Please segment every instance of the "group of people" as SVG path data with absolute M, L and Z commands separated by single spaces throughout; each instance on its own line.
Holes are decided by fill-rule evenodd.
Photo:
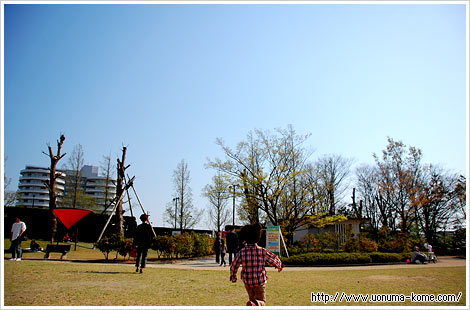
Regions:
M 258 245 L 261 238 L 262 228 L 260 224 L 255 224 L 243 226 L 239 234 L 237 234 L 234 227 L 231 227 L 224 241 L 218 233 L 215 243 L 214 249 L 216 253 L 216 262 L 226 266 L 225 257 L 225 253 L 229 252 L 230 276 L 230 281 L 236 283 L 238 270 L 242 265 L 241 278 L 245 286 L 249 299 L 246 306 L 262 306 L 266 305 L 266 285 L 268 277 L 266 273 L 265 266 L 271 266 L 276 268 L 280 272 L 283 268 L 283 264 L 277 256 L 268 250 Z M 154 235 L 153 230 L 146 214 L 142 214 L 140 218 L 142 222 L 137 228 L 134 240 L 134 245 L 137 251 L 136 262 L 136 272 L 142 273 L 146 265 L 147 253 Z M 22 254 L 21 243 L 23 235 L 26 229 L 26 225 L 18 218 L 16 218 L 11 230 L 12 260 L 21 260 Z M 33 251 L 42 251 L 38 243 L 32 240 L 30 249 Z
M 235 227 L 231 226 L 228 231 L 226 235 L 225 239 L 221 238 L 220 232 L 217 233 L 216 238 L 214 242 L 213 249 L 216 254 L 216 263 L 220 264 L 220 266 L 226 266 L 225 255 L 228 251 L 229 255 L 229 266 L 232 262 L 233 258 L 240 248 L 239 240 L 238 235 L 235 231 Z
M 414 263 L 423 263 L 423 264 L 427 263 L 430 259 L 430 258 L 434 256 L 434 254 L 433 249 L 431 245 L 425 242 L 424 247 L 428 252 L 428 254 L 427 255 L 421 252 L 420 251 L 419 247 L 415 246 L 414 249 L 412 256 L 411 262 Z
M 23 252 L 42 252 L 45 250 L 36 242 L 33 238 L 30 243 L 30 247 L 23 249 L 22 246 L 22 241 L 28 240 L 25 234 L 26 229 L 26 225 L 19 217 L 15 217 L 15 220 L 12 226 L 11 231 L 10 238 L 11 244 L 10 249 L 13 256 L 8 260 L 21 261 L 22 259 Z M 69 242 L 70 240 L 67 233 L 63 238 L 64 243 L 67 238 Z

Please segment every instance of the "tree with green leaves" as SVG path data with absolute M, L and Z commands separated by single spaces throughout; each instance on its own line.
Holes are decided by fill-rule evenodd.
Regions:
M 269 131 L 255 130 L 247 135 L 246 140 L 239 142 L 234 150 L 224 143 L 222 139 L 217 139 L 217 143 L 224 151 L 225 159 L 218 159 L 210 160 L 207 166 L 227 175 L 230 179 L 229 183 L 237 185 L 237 195 L 243 199 L 239 211 L 240 218 L 250 223 L 269 222 L 275 225 L 280 225 L 287 238 L 288 243 L 292 242 L 294 231 L 298 228 L 308 223 L 308 217 L 315 214 L 315 207 L 318 200 L 312 188 L 311 178 L 316 178 L 308 174 L 310 165 L 307 161 L 312 153 L 302 146 L 310 135 L 298 135 L 291 125 L 285 129 L 276 129 L 274 133 Z

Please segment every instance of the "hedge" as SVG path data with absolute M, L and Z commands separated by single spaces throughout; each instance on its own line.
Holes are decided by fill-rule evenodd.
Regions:
M 169 236 L 158 236 L 154 238 L 151 247 L 153 250 L 157 251 L 158 258 L 176 258 L 191 257 L 204 256 L 212 253 L 212 250 L 214 239 L 208 236 L 202 236 L 195 233 L 184 233 L 179 235 Z M 128 238 L 124 238 L 119 234 L 115 234 L 103 238 L 98 242 L 94 244 L 103 254 L 106 260 L 108 260 L 110 252 L 116 252 L 115 260 L 118 258 L 118 254 L 124 257 L 124 258 L 129 255 L 133 248 L 133 239 Z
M 295 255 L 288 258 L 280 258 L 285 265 L 329 265 L 352 264 L 384 263 L 392 263 L 403 262 L 407 259 L 411 258 L 411 253 L 382 253 L 378 252 L 370 253 L 346 253 L 342 252 L 330 253 L 314 253 L 310 253 Z
M 171 236 L 158 236 L 155 238 L 151 248 L 157 252 L 159 258 L 171 258 L 194 257 L 203 256 L 212 254 L 213 238 L 207 236 L 199 235 L 195 233 L 183 233 L 183 234 Z

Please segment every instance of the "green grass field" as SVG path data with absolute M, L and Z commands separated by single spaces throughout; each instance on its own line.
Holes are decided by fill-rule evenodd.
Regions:
M 157 265 L 149 265 L 143 274 L 137 274 L 132 264 L 79 262 L 92 254 L 97 259 L 103 259 L 103 255 L 98 251 L 83 246 L 69 254 L 67 261 L 43 260 L 4 261 L 4 306 L 244 306 L 248 298 L 241 281 L 234 284 L 229 281 L 229 269 L 211 271 L 161 268 Z M 464 306 L 466 300 L 465 267 L 417 268 L 399 269 L 341 270 L 324 270 L 320 269 L 299 271 L 286 268 L 281 274 L 272 269 L 268 270 L 267 298 L 268 306 L 326 306 L 321 302 L 311 303 L 311 293 L 322 292 L 333 296 L 336 292 L 350 294 L 401 294 L 408 295 L 412 292 L 419 294 L 463 294 L 459 302 L 447 303 L 420 302 L 415 304 L 410 301 L 390 303 L 340 302 L 329 302 L 329 306 L 456 306 Z M 26 253 L 25 257 L 30 257 L 38 253 Z

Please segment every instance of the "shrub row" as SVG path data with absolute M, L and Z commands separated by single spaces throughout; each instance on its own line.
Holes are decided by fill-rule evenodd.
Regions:
M 157 252 L 158 258 L 174 258 L 193 257 L 204 256 L 212 253 L 212 250 L 214 239 L 208 236 L 202 236 L 195 233 L 183 233 L 183 234 L 172 236 L 159 236 L 155 237 L 150 248 Z M 119 234 L 115 234 L 103 238 L 98 242 L 94 244 L 103 254 L 108 261 L 110 252 L 116 252 L 116 260 L 119 254 L 124 257 L 129 256 L 133 248 L 133 238 L 124 238 Z
M 95 242 L 95 247 L 102 252 L 106 260 L 110 259 L 109 258 L 109 254 L 115 251 L 116 255 L 115 259 L 118 259 L 118 254 L 125 257 L 131 253 L 133 246 L 133 239 L 129 238 L 124 238 L 118 233 L 117 233 L 110 236 L 101 238 L 96 244 Z
M 183 234 L 171 236 L 157 236 L 154 240 L 152 247 L 153 250 L 157 251 L 158 258 L 171 258 L 194 257 L 203 256 L 211 254 L 214 241 L 211 237 L 194 233 L 183 233 Z
M 370 253 L 345 253 L 341 252 L 329 253 L 314 253 L 310 253 L 295 255 L 288 258 L 282 258 L 283 263 L 286 265 L 328 265 L 351 264 L 383 263 L 402 262 L 406 261 L 406 259 L 411 258 L 411 253 L 382 253 L 378 252 Z

